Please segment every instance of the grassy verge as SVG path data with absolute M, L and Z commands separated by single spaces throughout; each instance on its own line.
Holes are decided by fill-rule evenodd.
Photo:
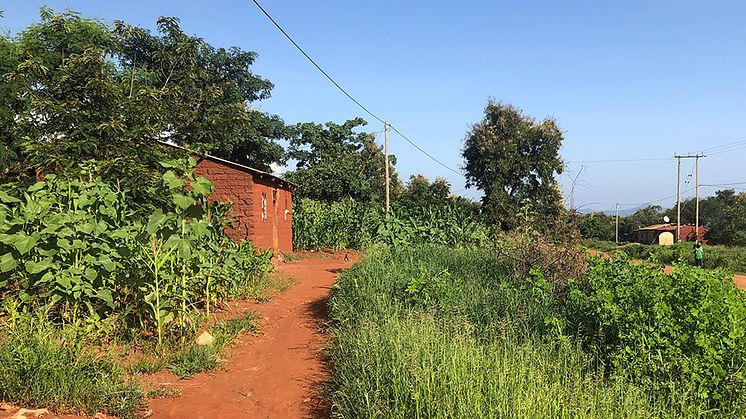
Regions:
M 238 317 L 219 321 L 207 329 L 215 338 L 214 345 L 200 346 L 192 342 L 161 347 L 159 356 L 150 355 L 142 357 L 128 364 L 126 368 L 121 367 L 122 360 L 117 350 L 100 340 L 100 336 L 88 335 L 77 325 L 58 326 L 47 320 L 42 309 L 32 314 L 18 314 L 1 328 L 3 334 L 0 342 L 0 400 L 28 408 L 47 408 L 57 413 L 92 414 L 102 412 L 122 418 L 137 417 L 143 406 L 142 401 L 143 396 L 136 376 L 143 374 L 150 374 L 166 368 L 182 378 L 220 367 L 221 354 L 238 336 L 257 329 L 256 314 L 249 311 Z
M 531 271 L 527 277 L 515 278 L 516 269 L 486 250 L 456 250 L 433 246 L 393 249 L 374 247 L 362 263 L 357 264 L 335 285 L 330 302 L 335 337 L 329 354 L 334 370 L 330 393 L 334 414 L 346 418 L 428 417 L 521 418 L 559 417 L 564 418 L 741 417 L 745 411 L 743 377 L 738 365 L 746 365 L 743 352 L 722 352 L 727 348 L 738 348 L 744 337 L 741 319 L 746 321 L 743 298 L 713 272 L 681 269 L 675 285 L 657 276 L 644 283 L 635 279 L 652 275 L 656 270 L 609 261 L 591 266 L 594 281 L 587 285 L 572 281 L 566 289 L 545 281 L 543 273 Z M 730 382 L 718 381 L 723 374 L 694 377 L 712 368 L 730 375 Z M 675 372 L 678 359 L 690 359 L 693 370 Z M 685 338 L 681 325 L 700 334 L 696 339 Z M 672 304 L 681 304 L 688 313 L 665 309 Z M 707 284 L 707 292 L 696 292 L 699 279 Z M 729 303 L 719 310 L 717 304 L 725 295 Z M 645 284 L 648 292 L 634 284 Z M 688 307 L 703 306 L 698 312 Z
M 96 354 L 92 347 L 87 344 L 77 329 L 71 327 L 60 329 L 52 325 L 42 317 L 26 315 L 4 328 L 4 336 L 0 348 L 0 399 L 30 408 L 48 408 L 56 412 L 65 412 L 91 414 L 101 412 L 124 418 L 135 417 L 141 403 L 142 394 L 139 389 L 137 382 L 122 372 L 111 355 Z

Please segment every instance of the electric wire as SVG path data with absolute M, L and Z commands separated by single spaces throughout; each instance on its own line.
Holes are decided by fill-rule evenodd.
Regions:
M 319 71 L 338 89 L 354 103 L 369 115 L 381 123 L 388 123 L 383 119 L 371 111 L 348 92 L 338 83 L 314 60 L 300 46 L 279 24 L 263 7 L 257 0 L 251 0 L 259 9 L 274 25 L 303 55 Z M 463 175 L 463 173 L 448 166 L 427 152 L 411 140 L 391 124 L 389 124 L 390 128 L 398 134 L 411 145 L 419 151 L 443 167 L 459 175 Z

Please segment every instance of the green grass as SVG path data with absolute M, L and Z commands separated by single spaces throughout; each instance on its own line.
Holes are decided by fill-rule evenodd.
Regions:
M 675 262 L 694 263 L 694 257 L 691 243 L 681 243 L 671 246 L 648 245 L 638 244 L 631 244 L 620 248 L 631 257 L 638 259 L 649 260 L 653 259 L 668 264 Z M 746 247 L 734 247 L 718 245 L 704 245 L 704 254 L 703 267 L 708 269 L 721 268 L 737 273 L 746 274 Z
M 168 359 L 167 364 L 170 371 L 182 378 L 190 377 L 196 373 L 214 370 L 220 366 L 220 356 L 224 349 L 240 335 L 257 329 L 256 314 L 247 310 L 242 316 L 215 323 L 209 330 L 215 339 L 214 344 L 209 346 L 205 345 L 197 345 L 192 343 L 180 349 Z
M 334 410 L 338 417 L 353 418 L 622 418 L 630 417 L 650 418 L 659 416 L 638 388 L 624 383 L 598 379 L 589 357 L 567 342 L 554 343 L 528 340 L 521 343 L 513 339 L 497 339 L 485 344 L 457 324 L 437 319 L 432 314 L 412 314 L 397 318 L 387 318 L 382 321 L 367 321 L 359 327 L 339 334 L 332 352 L 332 361 L 336 368 L 334 389 L 332 395 Z
M 103 412 L 124 418 L 135 417 L 141 406 L 142 395 L 137 383 L 126 377 L 111 357 L 107 355 L 95 355 L 77 334 L 76 330 L 69 328 L 59 330 L 43 318 L 26 315 L 16 320 L 13 325 L 4 327 L 4 335 L 0 345 L 0 399 L 29 408 L 48 408 L 58 413 L 66 412 L 92 414 L 96 412 Z
M 335 417 L 346 418 L 637 418 L 739 417 L 739 406 L 718 412 L 708 411 L 676 391 L 658 394 L 636 382 L 627 381 L 624 377 L 635 377 L 622 369 L 611 374 L 597 352 L 587 351 L 574 337 L 566 335 L 563 300 L 558 297 L 553 286 L 538 275 L 522 278 L 511 278 L 512 266 L 489 250 L 457 250 L 426 245 L 394 249 L 377 246 L 370 249 L 365 259 L 351 268 L 335 285 L 330 300 L 334 339 L 329 354 L 334 371 L 329 393 Z

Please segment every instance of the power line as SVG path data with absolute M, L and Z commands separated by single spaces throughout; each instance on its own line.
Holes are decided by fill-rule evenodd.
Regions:
M 336 87 L 353 102 L 369 115 L 381 123 L 387 123 L 384 119 L 375 114 L 366 107 L 349 93 L 312 59 L 275 20 L 262 6 L 257 0 L 251 0 L 260 10 L 274 25 L 314 66 L 318 70 Z M 428 153 L 389 123 L 390 128 L 398 134 L 410 144 L 422 153 L 440 165 L 457 174 L 462 175 L 463 173 L 448 166 Z
M 630 162 L 653 161 L 663 161 L 672 160 L 672 158 L 638 158 L 636 159 L 613 159 L 591 160 L 578 160 L 568 161 L 565 163 L 572 164 L 595 163 L 607 163 L 626 162 Z
M 711 152 L 716 151 L 719 149 L 726 148 L 743 144 L 746 144 L 746 140 L 741 140 L 735 142 L 712 147 L 701 150 L 703 152 Z
M 394 126 L 389 123 L 389 127 L 398 134 L 405 140 L 414 147 L 422 153 L 440 165 L 449 170 L 459 175 L 463 175 L 463 172 L 454 169 L 448 166 L 428 153 L 412 141 Z
M 673 158 L 625 158 L 623 159 L 605 159 L 583 160 L 573 160 L 567 161 L 564 163 L 571 164 L 596 163 L 611 163 L 632 162 L 655 161 L 667 161 Z M 741 140 L 736 142 L 718 145 L 701 150 L 702 152 L 706 152 L 712 155 L 727 153 L 744 149 L 746 149 L 746 140 Z

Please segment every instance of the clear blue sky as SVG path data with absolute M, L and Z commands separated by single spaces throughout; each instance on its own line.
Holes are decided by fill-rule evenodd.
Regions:
M 463 137 L 471 124 L 480 120 L 488 97 L 513 104 L 536 118 L 554 117 L 566 134 L 562 154 L 566 161 L 636 158 L 662 158 L 746 139 L 746 53 L 745 1 L 471 1 L 467 2 L 263 0 L 262 4 L 312 57 L 366 106 L 390 121 L 422 147 L 451 167 L 460 168 Z M 178 0 L 121 1 L 79 0 L 13 0 L 0 4 L 5 16 L 0 25 L 12 34 L 38 19 L 38 8 L 45 4 L 59 11 L 67 7 L 108 22 L 119 19 L 151 29 L 159 16 L 179 16 L 184 29 L 218 46 L 237 46 L 260 54 L 253 71 L 275 83 L 272 99 L 260 103 L 263 110 L 280 115 L 287 123 L 336 121 L 364 115 L 372 132 L 383 129 L 342 95 L 295 50 L 249 0 L 215 0 L 208 2 Z M 586 209 L 613 209 L 615 203 L 640 203 L 674 195 L 676 166 L 673 160 L 626 163 L 587 163 L 575 193 L 575 206 L 597 201 Z M 399 157 L 397 169 L 405 180 L 412 173 L 448 177 L 456 191 L 464 188 L 464 179 L 435 164 L 392 133 L 390 150 Z M 746 148 L 702 159 L 700 167 L 701 183 L 746 182 Z M 570 162 L 562 179 L 565 194 L 581 165 Z M 684 162 L 682 179 L 691 172 L 692 162 Z M 702 195 L 714 193 L 714 187 L 702 187 Z M 475 191 L 463 191 L 464 196 L 478 197 Z M 660 203 L 669 206 L 676 200 L 668 198 Z

